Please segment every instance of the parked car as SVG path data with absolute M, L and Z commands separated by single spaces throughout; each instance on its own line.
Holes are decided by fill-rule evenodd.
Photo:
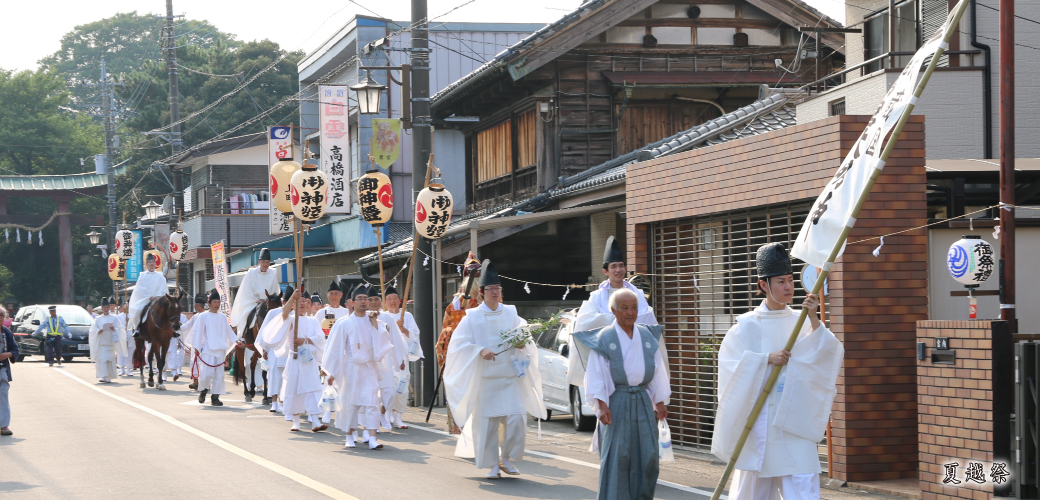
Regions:
M 15 315 L 12 332 L 19 347 L 20 353 L 17 361 L 21 361 L 27 356 L 35 355 L 44 356 L 45 352 L 44 334 L 35 334 L 37 328 L 49 318 L 48 304 L 21 307 Z M 90 314 L 83 308 L 77 305 L 56 304 L 57 310 L 57 315 L 64 319 L 68 327 L 71 338 L 65 337 L 63 341 L 62 358 L 66 361 L 71 361 L 76 357 L 89 357 L 89 345 L 88 332 L 93 320 Z
M 568 358 L 570 354 L 570 337 L 577 311 L 575 308 L 563 312 L 558 326 L 548 329 L 541 333 L 536 341 L 539 355 L 539 370 L 542 380 L 543 398 L 547 411 L 547 419 L 551 417 L 553 411 L 563 414 L 571 414 L 574 427 L 577 431 L 590 431 L 594 429 L 596 420 L 595 412 L 587 400 L 584 388 L 568 384 L 567 380 Z

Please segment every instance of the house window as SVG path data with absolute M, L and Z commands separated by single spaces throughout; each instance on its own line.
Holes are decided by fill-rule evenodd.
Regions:
M 532 108 L 508 120 L 476 134 L 476 144 L 477 182 L 482 182 L 507 175 L 516 170 L 536 165 L 536 134 L 538 117 L 536 110 Z M 516 159 L 517 165 L 513 165 L 513 149 L 514 145 L 513 130 L 514 125 L 516 129 Z
M 846 103 L 845 99 L 841 99 L 830 103 L 830 109 L 829 116 L 838 116 L 846 114 Z
M 895 52 L 915 52 L 919 46 L 918 25 L 919 13 L 916 1 L 910 0 L 896 6 L 896 17 L 895 21 L 896 37 Z M 865 19 L 863 32 L 864 52 L 864 60 L 869 60 L 889 52 L 889 17 L 888 8 L 868 15 Z M 886 68 L 892 67 L 891 58 L 887 58 L 870 64 L 866 67 L 865 72 L 870 73 Z M 907 64 L 912 56 L 895 56 L 895 67 L 902 67 Z

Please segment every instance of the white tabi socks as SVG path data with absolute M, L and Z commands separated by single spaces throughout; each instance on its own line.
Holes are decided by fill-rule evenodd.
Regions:
M 346 437 L 345 448 L 356 448 L 356 436 L 352 433 L 348 433 Z
M 500 469 L 499 465 L 495 465 L 491 470 L 486 476 L 486 478 L 493 479 L 497 479 L 501 477 Z
M 287 419 L 291 419 L 292 423 L 291 431 L 298 431 L 300 430 L 300 426 L 301 420 L 299 415 L 292 415 L 291 417 L 287 415 Z
M 510 475 L 519 475 L 520 471 L 512 464 L 508 458 L 502 458 L 502 461 L 500 465 L 502 471 Z

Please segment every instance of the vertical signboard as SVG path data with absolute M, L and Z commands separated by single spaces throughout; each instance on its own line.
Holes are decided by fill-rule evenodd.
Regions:
M 221 299 L 220 311 L 228 317 L 230 323 L 230 291 L 228 281 L 228 270 L 223 239 L 211 245 L 211 256 L 213 267 L 214 285 Z
M 142 231 L 138 230 L 132 231 L 134 238 L 134 249 L 131 258 L 126 261 L 126 273 L 128 282 L 136 282 L 143 269 L 143 254 L 145 250 L 143 247 L 143 240 Z
M 319 98 L 320 160 L 320 168 L 326 174 L 329 183 L 328 202 L 325 214 L 349 214 L 351 209 L 349 182 L 346 172 L 347 159 L 349 152 L 349 137 L 347 105 L 347 86 L 319 86 Z
M 293 149 L 291 127 L 285 126 L 274 126 L 268 128 L 269 158 L 268 169 L 282 159 L 292 159 L 292 153 Z M 287 234 L 291 231 L 288 219 L 284 214 L 275 209 L 273 198 L 269 202 L 269 212 L 270 234 L 275 235 Z M 269 191 L 274 195 L 269 174 Z

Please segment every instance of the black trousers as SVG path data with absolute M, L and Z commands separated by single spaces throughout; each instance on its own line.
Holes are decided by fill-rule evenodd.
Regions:
M 52 364 L 56 362 L 60 362 L 63 344 L 61 335 L 46 335 L 45 346 L 45 356 L 47 364 Z

